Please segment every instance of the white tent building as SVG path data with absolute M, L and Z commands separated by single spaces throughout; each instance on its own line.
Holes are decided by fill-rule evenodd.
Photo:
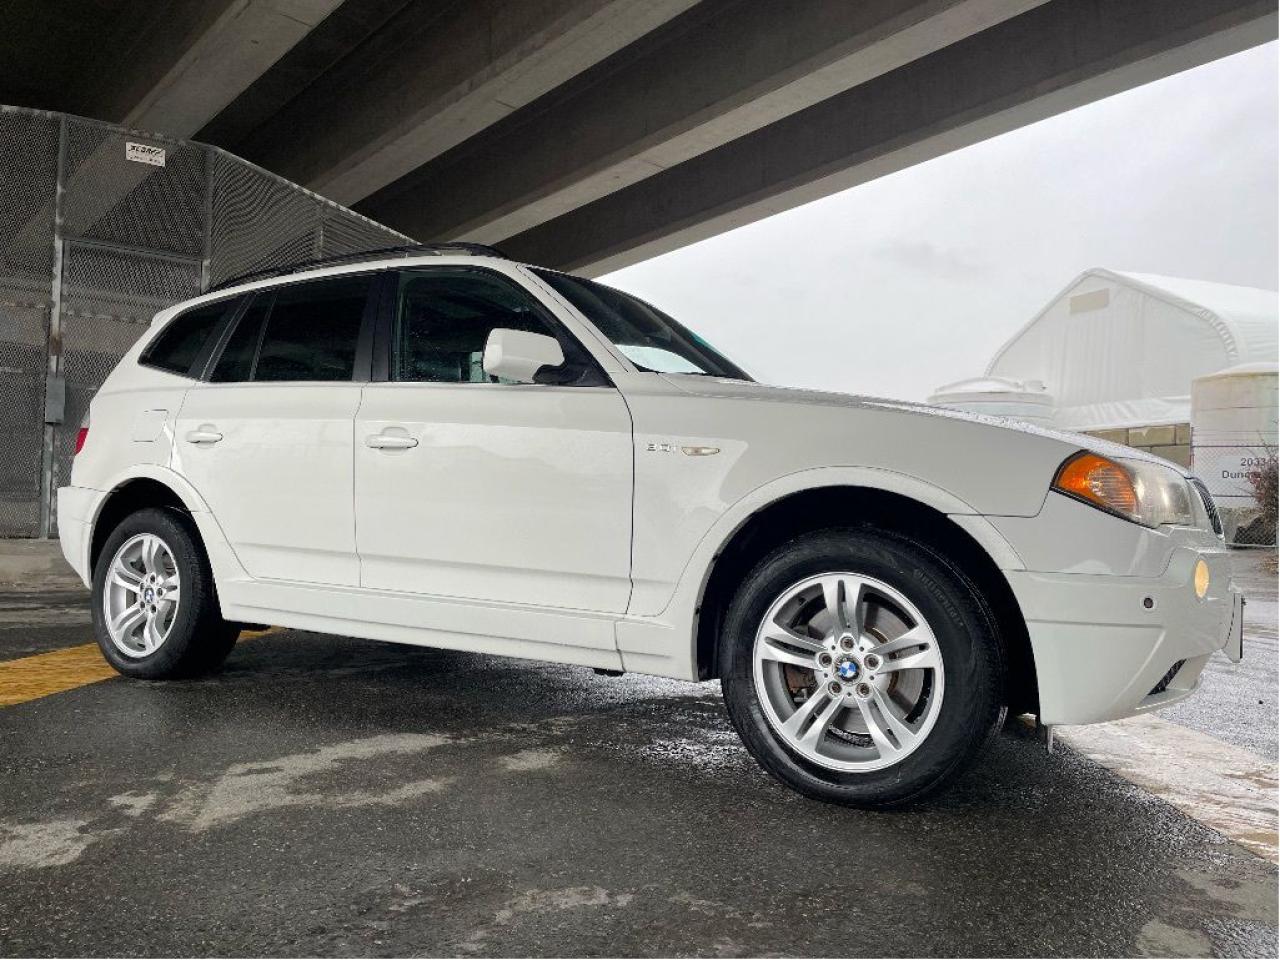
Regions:
M 1208 282 L 1094 268 L 1081 274 L 995 353 L 983 377 L 941 386 L 929 401 L 948 407 L 1018 417 L 1073 430 L 1101 433 L 1136 446 L 1180 448 L 1157 451 L 1185 463 L 1189 457 L 1191 380 L 1244 363 L 1277 360 L 1278 297 L 1277 292 Z

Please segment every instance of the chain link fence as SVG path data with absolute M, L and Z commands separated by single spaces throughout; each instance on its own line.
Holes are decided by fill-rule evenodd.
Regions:
M 0 536 L 32 537 L 56 534 L 55 489 L 68 481 L 76 432 L 94 393 L 121 356 L 141 334 L 156 311 L 245 272 L 409 242 L 406 237 L 211 146 L 130 131 L 114 125 L 54 113 L 0 106 Z
M 1205 484 L 1219 509 L 1227 542 L 1235 546 L 1257 546 L 1272 547 L 1277 544 L 1274 504 L 1270 510 L 1264 510 L 1257 498 L 1251 476 L 1265 469 L 1274 449 L 1256 438 L 1236 442 L 1198 443 L 1193 446 L 1192 470 Z

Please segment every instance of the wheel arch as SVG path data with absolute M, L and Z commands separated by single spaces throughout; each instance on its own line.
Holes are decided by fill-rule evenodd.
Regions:
M 1016 712 L 1033 712 L 1037 709 L 1038 685 L 1025 620 L 1002 568 L 1021 568 L 1020 559 L 989 523 L 947 493 L 919 482 L 897 485 L 899 489 L 869 484 L 861 477 L 858 482 L 837 482 L 786 490 L 756 505 L 723 536 L 705 572 L 696 604 L 695 667 L 700 680 L 720 677 L 720 635 L 724 616 L 737 584 L 763 556 L 794 537 L 835 525 L 861 525 L 910 537 L 950 561 L 984 600 L 1007 655 L 1008 703 Z M 965 512 L 950 514 L 958 506 Z
M 208 513 L 208 507 L 197 492 L 177 474 L 165 469 L 144 466 L 119 479 L 100 501 L 91 520 L 88 542 L 88 570 L 92 571 L 105 544 L 111 533 L 122 520 L 138 510 L 150 507 L 171 508 L 192 517 L 197 513 Z M 196 535 L 204 548 L 203 538 L 197 528 Z

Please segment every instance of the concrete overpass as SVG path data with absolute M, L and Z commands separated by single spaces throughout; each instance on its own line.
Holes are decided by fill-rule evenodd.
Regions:
M 0 36 L 0 102 L 68 111 L 214 143 L 421 240 L 466 239 L 498 244 L 516 257 L 592 273 L 604 272 L 800 204 L 1079 105 L 1275 38 L 1278 18 L 1272 0 L 482 0 L 204 0 L 67 2 L 13 0 Z

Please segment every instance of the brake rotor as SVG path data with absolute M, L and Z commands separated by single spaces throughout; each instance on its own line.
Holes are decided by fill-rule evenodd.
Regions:
M 909 717 L 914 713 L 924 691 L 924 678 L 916 671 L 891 671 L 885 676 L 886 684 L 880 688 L 884 694 L 906 710 Z M 907 627 L 906 622 L 892 610 L 882 604 L 875 604 L 864 628 L 864 634 L 874 640 L 877 645 L 885 643 L 893 636 L 899 636 Z M 866 722 L 858 709 L 846 709 L 838 722 L 831 725 L 829 732 L 838 739 L 862 747 L 871 746 L 872 740 L 867 731 Z M 786 663 L 782 671 L 788 694 L 797 707 L 806 701 L 816 690 L 819 680 L 812 670 Z M 887 625 L 894 628 L 886 631 Z

